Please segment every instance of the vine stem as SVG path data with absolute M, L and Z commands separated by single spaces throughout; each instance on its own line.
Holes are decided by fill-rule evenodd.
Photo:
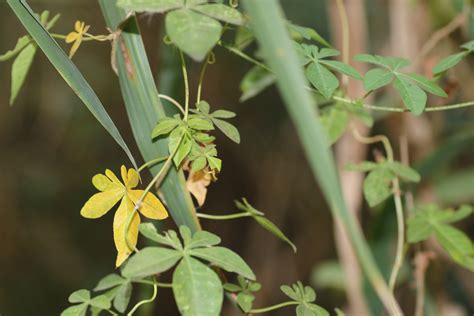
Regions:
M 380 106 L 369 104 L 359 102 L 365 99 L 373 91 L 370 91 L 364 95 L 361 100 L 359 101 L 349 99 L 344 97 L 332 96 L 332 99 L 338 101 L 348 104 L 359 105 L 365 108 L 378 111 L 393 112 L 409 112 L 409 110 L 403 108 L 395 107 L 388 107 Z M 220 46 L 225 48 L 229 51 L 249 62 L 266 70 L 273 73 L 269 67 L 262 63 L 249 56 L 243 52 L 230 46 L 225 44 L 219 43 Z M 469 101 L 467 102 L 459 103 L 447 105 L 440 106 L 426 107 L 424 111 L 427 112 L 432 112 L 457 109 L 474 106 L 474 101 Z M 306 88 L 314 92 L 314 89 L 310 87 Z
M 128 237 L 128 234 L 133 217 L 140 208 L 142 204 L 144 199 L 154 185 L 156 184 L 156 187 L 159 188 L 161 184 L 169 170 L 172 165 L 173 159 L 177 152 L 184 137 L 184 134 L 180 138 L 176 147 L 169 157 L 166 160 L 163 166 L 157 174 L 148 185 L 142 194 L 140 198 L 136 201 L 135 206 L 128 218 L 127 223 L 125 227 L 125 237 L 126 243 L 129 249 L 133 249 L 136 253 L 139 250 L 134 246 L 132 246 Z
M 210 52 L 207 57 L 206 60 L 203 65 L 201 70 L 198 84 L 197 93 L 196 103 L 198 103 L 201 101 L 201 97 L 203 82 L 204 77 L 207 67 L 207 66 L 210 62 L 210 60 L 212 52 Z
M 142 165 L 138 170 L 139 173 L 145 169 L 145 168 L 158 163 L 166 160 L 167 158 L 168 160 L 168 156 L 164 157 L 162 157 L 151 160 Z
M 252 217 L 252 214 L 248 213 L 238 213 L 226 215 L 215 215 L 200 213 L 196 213 L 197 217 L 200 218 L 212 220 L 229 220 L 247 217 Z
M 185 106 L 184 121 L 187 122 L 189 109 L 189 101 L 190 95 L 189 84 L 188 75 L 187 71 L 186 64 L 183 52 L 180 49 L 180 57 L 184 82 L 185 86 Z
M 182 106 L 173 98 L 169 96 L 162 94 L 158 94 L 159 98 L 163 99 L 168 101 L 177 107 L 183 115 L 186 113 Z
M 250 310 L 249 313 L 252 314 L 263 313 L 279 309 L 285 307 L 294 305 L 298 305 L 301 303 L 293 301 L 287 301 L 289 302 L 285 302 L 278 304 L 274 305 L 263 308 L 255 309 Z
M 135 311 L 141 306 L 145 304 L 153 302 L 157 296 L 158 284 L 157 282 L 154 282 L 153 287 L 153 292 L 152 297 L 149 298 L 141 301 L 136 304 L 127 315 L 128 316 L 132 316 Z
M 395 207 L 397 220 L 397 245 L 395 261 L 390 275 L 389 284 L 389 288 L 392 294 L 393 294 L 397 277 L 403 262 L 404 252 L 404 242 L 405 228 L 403 206 L 401 198 L 400 183 L 397 175 L 392 181 Z M 355 138 L 359 141 L 366 144 L 372 144 L 378 142 L 382 142 L 387 155 L 387 160 L 392 163 L 394 160 L 393 150 L 388 138 L 383 135 L 378 135 L 370 137 L 365 137 L 359 134 L 355 128 L 353 132 Z

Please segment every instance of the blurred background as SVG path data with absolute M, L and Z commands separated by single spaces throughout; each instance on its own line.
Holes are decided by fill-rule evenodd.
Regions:
M 58 315 L 66 307 L 68 294 L 79 288 L 93 288 L 99 279 L 114 270 L 115 252 L 112 235 L 112 213 L 93 221 L 82 218 L 78 211 L 94 191 L 90 181 L 92 176 L 109 168 L 116 171 L 128 161 L 124 154 L 63 81 L 43 55 L 38 53 L 24 88 L 13 107 L 8 106 L 11 62 L 0 63 L 0 312 L 1 316 L 22 315 Z M 333 220 L 308 166 L 294 130 L 276 89 L 272 87 L 249 101 L 239 103 L 239 82 L 251 65 L 221 49 L 216 48 L 217 62 L 208 69 L 203 94 L 213 107 L 234 110 L 238 115 L 234 122 L 241 132 L 242 142 L 237 145 L 218 135 L 219 152 L 224 164 L 218 181 L 211 185 L 203 211 L 221 214 L 235 212 L 233 200 L 245 197 L 280 227 L 298 247 L 297 253 L 252 222 L 244 219 L 230 222 L 203 222 L 204 228 L 220 235 L 224 244 L 240 253 L 251 265 L 263 286 L 254 305 L 261 307 L 285 300 L 278 286 L 300 280 L 313 286 L 318 294 L 317 303 L 329 309 L 339 307 L 348 311 L 348 315 L 383 315 L 383 310 L 366 283 Z M 346 0 L 351 28 L 351 55 L 366 52 L 400 56 L 416 61 L 415 70 L 428 76 L 433 65 L 442 58 L 458 50 L 459 45 L 474 38 L 473 15 L 460 18 L 463 0 Z M 423 181 L 413 192 L 416 202 L 436 202 L 444 206 L 456 206 L 474 201 L 474 110 L 467 108 L 448 112 L 429 113 L 421 116 L 373 114 L 377 120 L 371 132 L 359 126 L 362 133 L 385 133 L 391 138 L 398 159 L 403 156 L 422 173 Z M 474 311 L 474 278 L 472 273 L 456 265 L 440 253 L 427 269 L 427 309 L 429 315 L 472 315 Z M 74 60 L 101 99 L 137 158 L 139 157 L 128 122 L 117 79 L 110 66 L 110 43 L 83 43 Z M 389 274 L 395 250 L 396 224 L 392 200 L 370 210 L 362 200 L 361 174 L 340 172 L 349 206 L 360 218 L 382 271 Z M 162 40 L 162 16 L 141 16 L 140 21 L 150 60 L 161 91 L 182 99 L 178 64 Z M 340 48 L 340 22 L 334 0 L 282 0 L 288 19 L 300 25 L 312 27 Z M 71 32 L 75 20 L 85 20 L 93 34 L 107 34 L 98 4 L 94 1 L 30 0 L 31 7 L 38 12 L 46 9 L 63 15 L 53 31 L 64 34 Z M 474 100 L 474 62 L 472 58 L 462 62 L 441 84 L 449 93 L 449 100 L 429 99 L 429 105 Z M 12 48 L 25 31 L 4 1 L 0 3 L 0 54 Z M 373 158 L 373 149 L 359 144 L 348 133 L 336 144 L 334 150 L 340 165 Z M 407 316 L 413 314 L 415 295 L 413 276 L 412 253 L 408 254 L 396 294 Z M 155 309 L 144 309 L 141 315 L 176 315 L 173 297 L 163 290 Z M 433 33 L 449 24 L 453 27 L 423 56 L 418 55 Z M 370 102 L 394 107 L 401 102 L 390 89 L 383 95 L 375 95 Z M 459 226 L 473 238 L 474 220 L 472 216 Z M 348 90 L 351 97 L 360 97 L 363 93 L 358 83 L 351 83 Z M 192 86 L 196 86 L 200 66 L 190 63 Z M 293 308 L 272 313 L 272 315 L 293 315 Z M 239 315 L 227 305 L 222 315 Z M 137 289 L 136 296 L 147 295 L 146 290 Z M 353 62 L 362 73 L 368 70 Z M 172 221 L 166 221 L 166 227 L 173 227 Z M 342 265 L 337 263 L 337 257 L 343 258 Z M 437 250 L 437 244 L 427 244 Z

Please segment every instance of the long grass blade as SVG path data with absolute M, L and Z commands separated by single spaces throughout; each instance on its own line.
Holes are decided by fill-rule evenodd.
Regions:
M 165 117 L 164 109 L 160 101 L 151 70 L 146 54 L 142 38 L 135 17 L 130 17 L 121 28 L 123 29 L 118 40 L 115 59 L 116 65 L 119 75 L 120 83 L 128 115 L 136 141 L 145 161 L 169 155 L 166 139 L 153 142 L 151 138 L 151 132 L 160 117 Z M 184 175 L 172 168 L 163 183 L 161 189 L 171 214 L 177 225 L 185 225 L 194 230 L 199 230 L 200 227 L 190 195 L 186 189 Z M 116 30 L 126 17 L 126 12 L 117 7 L 115 0 L 100 0 L 101 8 L 108 26 L 111 30 Z M 149 170 L 156 175 L 163 165 L 158 163 Z
M 34 13 L 26 2 L 22 0 L 8 0 L 7 2 L 31 36 L 35 40 L 39 47 L 68 84 L 79 97 L 94 116 L 103 126 L 123 149 L 126 153 L 134 166 L 137 167 L 134 159 L 124 140 L 99 99 L 91 87 L 81 73 L 64 52 L 54 39 L 50 35 L 48 31 L 44 28 Z
M 250 16 L 253 29 L 267 61 L 277 78 L 278 86 L 291 117 L 297 129 L 298 134 L 315 177 L 318 181 L 329 204 L 334 217 L 340 219 L 351 238 L 356 253 L 367 276 L 380 298 L 391 315 L 402 315 L 398 304 L 388 288 L 376 264 L 354 216 L 349 212 L 343 198 L 333 157 L 328 148 L 328 143 L 325 133 L 317 116 L 316 104 L 309 93 L 305 88 L 307 84 L 283 21 L 283 15 L 277 0 L 244 0 L 244 6 Z

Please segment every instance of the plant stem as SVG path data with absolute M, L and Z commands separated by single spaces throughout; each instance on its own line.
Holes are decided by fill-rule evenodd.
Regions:
M 151 160 L 142 165 L 138 170 L 138 172 L 140 172 L 147 167 L 150 167 L 148 166 L 153 165 L 166 160 L 170 156 L 165 156 L 167 157 L 162 157 Z
M 403 262 L 404 252 L 403 246 L 404 246 L 405 225 L 403 208 L 400 191 L 400 185 L 398 175 L 392 181 L 393 190 L 397 222 L 397 247 L 395 260 L 389 280 L 389 290 L 393 293 L 397 277 Z M 388 138 L 383 135 L 379 135 L 371 137 L 365 137 L 361 135 L 354 128 L 354 137 L 359 141 L 366 144 L 372 144 L 378 142 L 382 142 L 384 146 L 387 155 L 387 159 L 390 163 L 394 161 L 394 156 L 392 148 Z
M 197 217 L 200 218 L 214 220 L 229 220 L 247 217 L 252 217 L 252 214 L 248 213 L 238 213 L 226 215 L 215 215 L 200 213 L 196 213 Z
M 149 298 L 141 301 L 136 304 L 127 315 L 128 316 L 132 316 L 135 311 L 141 306 L 145 304 L 150 303 L 154 301 L 157 295 L 158 283 L 155 282 L 153 285 L 153 292 L 152 297 Z
M 184 137 L 184 135 L 180 137 L 180 138 L 176 147 L 169 157 L 168 157 L 163 166 L 160 170 L 148 185 L 142 194 L 139 200 L 136 201 L 135 206 L 128 218 L 127 223 L 125 227 L 125 238 L 128 248 L 133 249 L 136 253 L 139 250 L 134 246 L 132 246 L 129 240 L 128 235 L 131 223 L 135 214 L 139 210 L 144 199 L 151 189 L 156 182 L 157 189 L 161 184 L 169 170 L 172 165 L 173 158 L 177 152 L 182 141 Z
M 265 308 L 253 309 L 249 311 L 249 314 L 254 314 L 263 313 L 279 309 L 285 307 L 294 305 L 298 305 L 301 303 L 293 301 L 287 301 L 289 302 L 285 302 L 278 304 L 266 307 Z
M 197 93 L 196 103 L 199 103 L 201 100 L 201 96 L 203 81 L 204 77 L 209 61 L 210 56 L 212 53 L 213 52 L 209 53 L 202 67 L 200 74 L 198 86 Z
M 178 108 L 183 115 L 186 113 L 182 106 L 173 98 L 169 96 L 162 94 L 158 94 L 159 98 L 164 99 L 170 102 Z
M 266 70 L 270 72 L 273 72 L 269 67 L 241 51 L 229 45 L 224 44 L 220 42 L 219 41 L 219 45 L 224 48 L 225 48 L 231 52 L 249 62 Z
M 185 88 L 185 108 L 184 121 L 187 122 L 189 109 L 189 100 L 190 96 L 189 87 L 189 82 L 184 55 L 181 50 L 180 53 L 180 57 L 182 69 L 183 77 Z

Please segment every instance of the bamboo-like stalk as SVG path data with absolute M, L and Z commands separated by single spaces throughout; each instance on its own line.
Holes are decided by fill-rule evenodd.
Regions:
M 153 142 L 151 138 L 151 132 L 160 117 L 165 117 L 165 112 L 159 96 L 147 57 L 136 19 L 133 15 L 127 21 L 116 40 L 117 46 L 115 60 L 120 80 L 120 84 L 132 130 L 139 148 L 145 161 L 151 160 L 168 155 L 167 139 L 163 139 Z M 186 225 L 193 231 L 200 230 L 200 224 L 195 214 L 195 210 L 190 195 L 186 189 L 184 175 L 172 167 L 160 188 L 170 212 L 177 225 Z M 125 11 L 117 7 L 115 0 L 100 0 L 101 8 L 109 28 L 115 31 L 126 16 Z M 150 172 L 155 176 L 163 166 L 163 162 L 150 166 Z
M 244 6 L 250 17 L 253 29 L 269 66 L 274 72 L 277 78 L 277 83 L 287 108 L 294 123 L 315 177 L 317 179 L 328 202 L 334 217 L 341 220 L 351 239 L 356 253 L 363 269 L 376 292 L 391 315 L 402 315 L 400 308 L 394 297 L 391 293 L 376 264 L 354 216 L 348 211 L 341 191 L 333 158 L 328 148 L 328 143 L 323 129 L 317 115 L 315 104 L 309 93 L 305 88 L 307 84 L 283 22 L 281 9 L 275 0 L 243 0 Z

